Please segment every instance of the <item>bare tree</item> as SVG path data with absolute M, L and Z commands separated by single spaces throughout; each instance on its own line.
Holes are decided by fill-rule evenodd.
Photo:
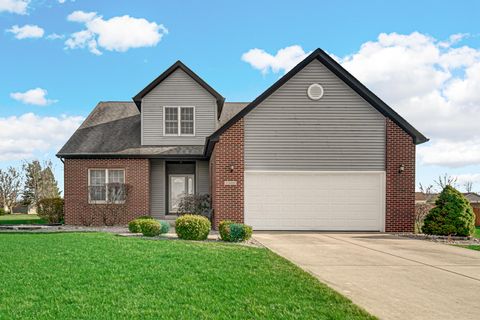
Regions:
M 13 208 L 17 203 L 19 195 L 20 196 L 22 184 L 22 176 L 21 172 L 17 169 L 13 167 L 9 167 L 5 170 L 0 170 L 0 202 L 3 203 L 5 211 L 12 213 Z
M 432 194 L 433 196 L 434 189 L 433 185 L 423 186 L 420 182 L 419 188 L 421 192 L 425 195 L 426 201 L 425 203 L 416 203 L 415 206 L 415 230 L 417 233 L 421 232 L 422 225 L 425 218 L 428 214 L 429 212 L 434 206 L 430 201 L 432 198 Z
M 86 225 L 90 225 L 96 223 L 101 223 L 108 226 L 117 225 L 123 216 L 124 218 L 128 213 L 128 204 L 129 194 L 131 189 L 130 185 L 122 183 L 110 183 L 105 186 L 101 186 L 100 188 L 105 188 L 106 195 L 105 199 L 98 201 L 90 201 L 90 204 L 86 205 L 81 218 L 81 222 Z M 99 192 L 99 186 L 89 186 L 89 194 L 93 195 Z
M 467 193 L 471 193 L 473 190 L 473 182 L 471 181 L 466 181 L 463 186 L 464 186 L 465 190 Z
M 446 186 L 450 186 L 455 187 L 457 183 L 457 178 L 451 176 L 446 173 L 442 176 L 440 176 L 437 178 L 439 179 L 434 181 L 437 186 L 443 190 Z

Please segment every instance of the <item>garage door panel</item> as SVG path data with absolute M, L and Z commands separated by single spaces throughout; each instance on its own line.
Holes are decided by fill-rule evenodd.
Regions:
M 379 172 L 270 172 L 246 171 L 245 176 L 245 221 L 258 230 L 369 230 L 382 231 L 384 222 L 385 184 L 385 172 Z

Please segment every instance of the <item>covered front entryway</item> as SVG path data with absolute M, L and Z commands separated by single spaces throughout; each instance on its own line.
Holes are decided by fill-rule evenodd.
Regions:
M 202 194 L 209 193 L 209 163 L 205 160 L 174 160 L 152 159 L 150 162 L 150 183 L 151 215 L 158 219 L 162 219 L 169 215 L 176 215 L 178 210 L 178 203 L 185 194 Z
M 350 172 L 340 171 L 336 172 L 314 171 L 245 171 L 245 222 L 257 230 L 326 230 L 349 231 L 384 231 L 385 211 L 385 172 Z

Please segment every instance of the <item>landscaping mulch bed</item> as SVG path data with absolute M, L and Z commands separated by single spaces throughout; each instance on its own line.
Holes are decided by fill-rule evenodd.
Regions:
M 401 233 L 396 236 L 414 239 L 423 240 L 448 244 L 461 245 L 480 245 L 480 238 L 470 237 L 445 236 L 431 235 L 421 234 L 405 233 Z

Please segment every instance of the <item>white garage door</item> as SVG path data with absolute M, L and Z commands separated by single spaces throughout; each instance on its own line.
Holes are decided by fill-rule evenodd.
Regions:
M 384 231 L 385 191 L 385 172 L 289 172 L 245 171 L 245 222 L 257 230 L 338 230 L 361 231 Z

